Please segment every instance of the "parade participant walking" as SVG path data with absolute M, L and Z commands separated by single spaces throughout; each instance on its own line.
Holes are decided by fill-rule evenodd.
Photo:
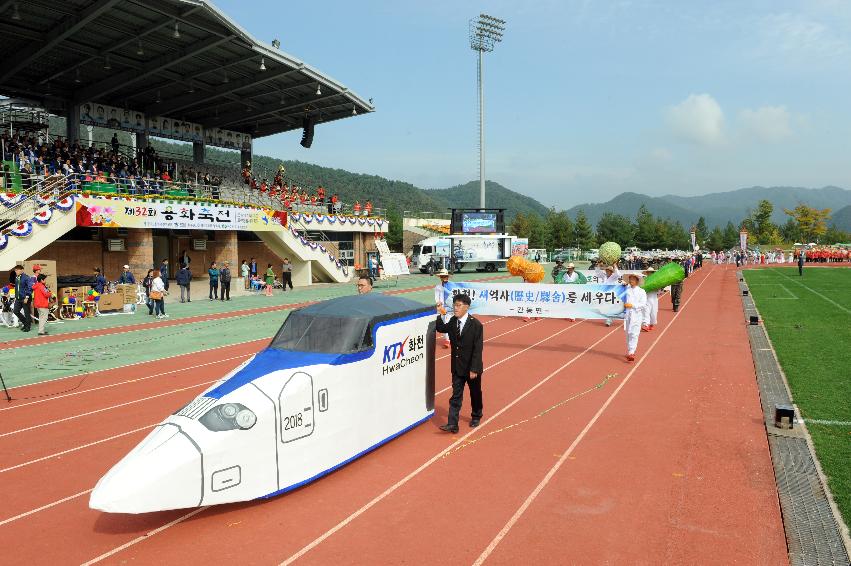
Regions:
M 168 316 L 165 312 L 164 303 L 165 287 L 159 271 L 155 270 L 152 274 L 153 278 L 151 286 L 151 290 L 150 297 L 154 303 L 156 319 L 168 318 Z M 181 296 L 183 293 L 183 289 L 188 288 L 188 284 L 184 287 L 178 280 L 178 284 L 181 285 Z M 180 272 L 185 269 L 188 274 L 188 268 L 184 267 L 178 273 L 178 277 L 180 276 Z
M 627 361 L 631 362 L 635 360 L 635 352 L 637 348 L 641 327 L 644 317 L 644 312 L 647 302 L 647 296 L 644 290 L 638 287 L 639 280 L 639 276 L 635 274 L 628 274 L 628 280 L 629 282 L 624 299 L 625 314 L 624 323 L 624 328 L 627 340 L 627 353 L 626 357 Z
M 40 272 L 37 276 L 37 281 L 33 287 L 33 305 L 36 309 L 38 314 L 38 335 L 42 336 L 47 334 L 45 327 L 49 313 L 50 301 L 53 295 L 48 288 L 45 281 L 48 277 Z
M 472 408 L 470 427 L 477 427 L 480 423 L 483 413 L 482 391 L 481 386 L 483 370 L 482 352 L 483 348 L 483 325 L 467 312 L 472 301 L 469 296 L 461 294 L 454 297 L 453 304 L 454 315 L 445 323 L 442 315 L 438 314 L 436 321 L 437 331 L 448 334 L 452 345 L 451 369 L 452 373 L 452 392 L 447 423 L 439 428 L 445 432 L 457 433 L 459 417 L 462 404 L 465 383 L 469 389 Z
M 243 259 L 240 268 L 240 274 L 244 281 L 244 286 L 247 291 L 250 287 L 250 268 L 246 260 Z
M 602 270 L 603 262 L 598 262 L 595 274 L 600 284 L 611 285 L 617 285 L 620 275 L 620 273 L 616 265 L 605 265 Z M 605 318 L 605 326 L 612 326 L 612 318 Z
M 293 290 L 292 277 L 292 270 L 293 266 L 290 262 L 289 258 L 284 258 L 282 266 L 282 287 L 285 292 L 288 285 L 291 291 Z
M 438 311 L 443 313 L 444 322 L 448 321 L 452 314 L 447 314 L 448 309 L 444 301 L 444 288 L 449 280 L 449 272 L 445 269 L 443 269 L 436 274 L 439 278 L 439 283 L 434 286 L 434 298 Z M 441 341 L 442 347 L 446 349 L 450 348 L 450 341 L 448 336 L 438 331 L 436 335 L 437 340 Z
M 673 312 L 678 312 L 681 300 L 683 286 L 684 280 L 677 283 L 673 283 L 671 286 L 671 296 L 672 308 Z M 684 268 L 685 277 L 688 278 L 688 274 Z M 675 261 L 672 257 L 669 261 Z
M 176 283 L 180 286 L 181 294 L 181 303 L 187 302 L 191 302 L 191 294 L 190 292 L 192 275 L 188 265 L 184 264 L 177 273 L 176 278 Z
M 209 281 L 209 301 L 218 300 L 218 292 L 220 272 L 215 261 L 210 263 L 210 268 L 208 269 Z
M 229 262 L 225 261 L 221 270 L 220 271 L 221 286 L 220 299 L 221 301 L 230 300 L 230 288 L 232 276 L 229 267 Z
M 797 263 L 799 272 L 799 276 L 803 277 L 803 269 L 805 261 L 805 257 L 806 253 L 804 249 L 801 249 L 798 259 Z
M 118 280 L 118 284 L 136 284 L 135 278 L 130 269 L 129 265 L 124 265 L 123 270 Z
M 168 291 L 169 285 L 169 262 L 167 258 L 164 258 L 161 263 L 159 267 L 160 277 L 163 282 L 166 291 Z
M 265 294 L 270 297 L 274 294 L 272 292 L 274 287 L 275 275 L 274 273 L 271 262 L 267 267 L 265 275 Z
M 22 265 L 17 265 L 14 267 L 15 277 L 15 299 L 13 312 L 21 323 L 21 330 L 28 333 L 31 329 L 32 318 L 31 317 L 31 300 L 33 283 L 30 277 L 24 273 L 24 269 Z
M 648 332 L 654 329 L 657 323 L 658 311 L 658 300 L 659 290 L 646 292 L 647 303 L 644 312 L 644 316 L 643 323 L 641 327 L 641 331 Z M 652 267 L 650 267 L 643 272 L 645 276 L 652 274 L 656 270 Z
M 564 270 L 563 259 L 560 258 L 555 260 L 555 265 L 552 270 L 551 275 L 553 282 L 557 284 L 561 282 L 560 279 L 561 274 Z

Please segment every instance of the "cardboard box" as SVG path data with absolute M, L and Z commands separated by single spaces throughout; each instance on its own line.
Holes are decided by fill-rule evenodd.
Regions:
M 63 287 L 58 294 L 60 300 L 65 297 L 75 296 L 76 297 L 82 299 L 87 296 L 91 289 L 91 286 L 81 286 L 79 287 Z
M 37 264 L 41 266 L 41 272 L 47 276 L 46 282 L 49 290 L 54 293 L 57 293 L 57 270 L 56 261 L 52 260 L 27 260 L 19 263 L 24 266 L 24 272 L 28 275 L 32 277 L 34 274 L 32 267 Z
M 105 294 L 101 295 L 98 304 L 98 310 L 101 312 L 106 312 L 119 310 L 123 310 L 125 302 L 121 293 L 113 293 L 111 294 Z
M 137 297 L 137 284 L 120 284 L 116 286 L 116 292 L 122 295 L 125 304 L 135 304 Z

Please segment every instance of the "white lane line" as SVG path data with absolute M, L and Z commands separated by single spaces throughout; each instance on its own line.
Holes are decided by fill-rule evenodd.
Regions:
M 813 289 L 804 283 L 786 275 L 780 272 L 775 269 L 769 271 L 771 271 L 776 273 L 792 282 L 796 283 L 840 309 L 847 313 L 851 314 L 851 310 L 844 306 L 834 301 L 828 297 L 817 291 Z
M 185 367 L 154 374 L 139 378 L 133 379 L 93 388 L 45 398 L 4 408 L 0 408 L 0 411 L 5 411 L 73 396 L 123 385 L 139 382 L 154 378 L 181 372 L 200 368 L 249 357 L 254 354 L 244 354 L 223 359 Z
M 101 561 L 127 548 L 145 540 L 205 510 L 208 507 L 200 507 L 170 522 L 144 534 L 124 544 L 98 556 L 82 564 L 82 566 L 88 566 Z
M 544 342 L 548 341 L 566 331 L 577 326 L 583 322 L 581 319 L 580 321 L 573 324 L 523 349 L 507 357 L 497 361 L 484 369 L 488 370 L 497 366 L 539 345 Z M 451 385 L 436 392 L 436 396 L 451 389 Z
M 12 466 L 6 468 L 0 469 L 0 473 L 7 472 L 50 459 L 58 457 L 73 452 L 110 441 L 119 438 L 145 430 L 153 428 L 156 423 L 119 434 L 62 451 Z
M 684 303 L 682 308 L 674 315 L 671 321 L 660 333 L 644 354 L 606 400 L 574 440 L 531 493 L 485 549 L 474 562 L 472 566 L 481 566 L 497 546 L 504 538 L 550 481 L 579 444 L 610 405 L 614 399 L 623 388 L 673 324 L 695 296 L 702 285 L 712 275 L 711 271 L 695 289 L 690 298 Z
M 832 426 L 851 426 L 851 421 L 828 420 L 820 419 L 814 419 L 806 418 L 803 422 L 810 423 Z M 802 421 L 796 419 L 798 423 Z
M 26 517 L 41 511 L 47 509 L 90 493 L 93 489 L 89 489 L 53 502 L 45 505 L 20 514 L 1 521 L 0 522 L 0 526 L 2 526 L 15 521 Z
M 287 566 L 300 558 L 334 534 L 340 530 L 412 479 L 457 446 L 465 441 L 468 437 L 477 432 L 543 385 L 556 375 L 580 358 L 610 336 L 620 328 L 613 328 L 601 338 L 554 371 L 482 423 L 479 427 L 470 431 L 459 438 L 409 474 L 394 484 L 343 520 L 281 563 L 281 566 Z
M 206 386 L 218 380 L 209 381 L 177 389 L 123 403 L 99 409 L 76 415 L 27 427 L 13 431 L 0 434 L 0 438 L 44 427 L 95 414 L 149 400 L 199 387 Z
M 218 350 L 235 346 L 239 346 L 257 342 L 267 341 L 271 339 L 271 336 L 240 342 L 198 350 L 161 358 L 136 362 L 109 368 L 92 372 L 83 372 L 26 384 L 16 385 L 9 390 L 13 392 L 26 387 L 58 382 L 64 380 L 82 377 L 84 373 L 92 376 L 100 373 L 104 373 L 135 366 L 162 362 L 176 359 L 182 357 L 187 357 L 202 353 Z M 17 405 L 0 410 L 9 410 L 17 407 Z

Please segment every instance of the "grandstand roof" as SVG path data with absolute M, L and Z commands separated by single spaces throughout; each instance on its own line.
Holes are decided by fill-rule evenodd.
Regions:
M 202 124 L 208 128 L 224 128 L 260 137 L 300 128 L 306 110 L 325 122 L 375 110 L 373 105 L 330 77 L 272 45 L 256 39 L 208 1 L 191 0 L 28 0 L 24 1 L 0 0 L 0 51 L 4 62 L 0 70 L 0 94 L 34 99 L 51 111 L 61 115 L 70 103 L 90 102 L 143 111 L 149 116 L 164 116 Z

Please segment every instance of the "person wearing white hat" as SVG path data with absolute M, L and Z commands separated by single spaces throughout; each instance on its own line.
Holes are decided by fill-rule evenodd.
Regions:
M 442 313 L 442 317 L 445 323 L 452 317 L 451 308 L 447 309 L 444 300 L 444 288 L 449 279 L 449 272 L 444 268 L 437 272 L 436 275 L 440 281 L 434 288 L 434 298 L 438 311 Z M 436 337 L 444 349 L 448 349 L 451 344 L 448 335 L 437 332 Z
M 135 278 L 130 269 L 129 265 L 123 265 L 123 271 L 120 276 L 118 280 L 119 284 L 136 284 Z
M 625 310 L 624 325 L 627 341 L 627 350 L 626 360 L 632 363 L 635 359 L 635 352 L 637 348 L 642 323 L 644 319 L 644 313 L 647 302 L 647 296 L 644 290 L 638 286 L 640 279 L 639 275 L 630 273 L 628 276 L 628 284 L 625 296 L 623 299 Z
M 658 309 L 658 301 L 659 291 L 658 290 L 646 292 L 647 302 L 644 312 L 644 318 L 641 331 L 648 332 L 654 329 L 657 323 Z M 643 271 L 645 276 L 649 275 L 655 272 L 655 270 L 652 266 Z
M 575 271 L 575 264 L 571 262 L 567 264 L 565 272 L 561 274 L 561 278 L 560 282 L 563 284 L 578 284 L 584 282 L 580 280 L 580 274 Z M 575 318 L 568 318 L 567 320 L 570 322 L 575 322 Z

